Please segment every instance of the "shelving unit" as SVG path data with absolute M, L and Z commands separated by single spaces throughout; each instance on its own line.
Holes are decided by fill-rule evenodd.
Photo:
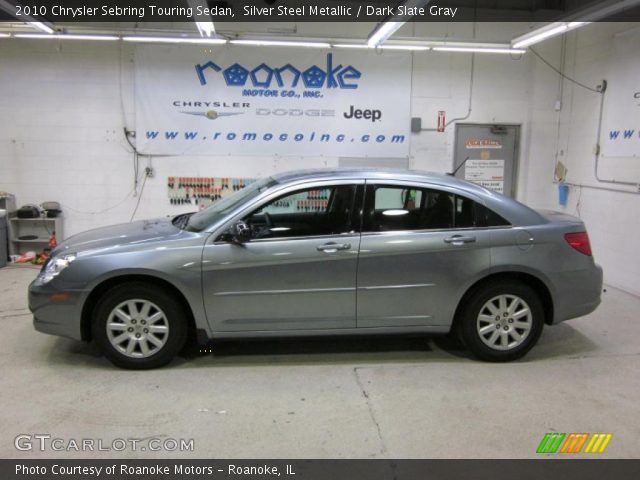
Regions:
M 63 231 L 63 217 L 49 218 L 31 218 L 25 219 L 12 216 L 9 221 L 10 254 L 15 255 L 31 250 L 39 252 L 48 247 L 48 242 L 51 235 L 54 231 L 59 242 L 64 238 Z M 25 240 L 18 237 L 34 234 L 38 238 Z

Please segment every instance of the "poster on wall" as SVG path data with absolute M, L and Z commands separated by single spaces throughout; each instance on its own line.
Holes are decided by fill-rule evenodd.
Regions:
M 409 152 L 410 118 L 410 55 L 400 52 L 382 54 L 348 50 L 291 48 L 256 48 L 233 46 L 206 49 L 183 46 L 139 45 L 135 52 L 135 83 L 137 146 L 141 153 L 161 155 L 264 155 L 378 157 L 407 157 Z
M 465 164 L 465 180 L 473 182 L 493 191 L 500 193 L 504 193 L 504 159 L 493 159 L 489 160 L 481 159 L 468 159 Z
M 613 37 L 615 53 L 611 56 L 606 76 L 607 84 L 605 95 L 602 130 L 602 155 L 608 157 L 640 157 L 640 65 L 637 47 L 640 43 L 640 31 L 637 30 Z

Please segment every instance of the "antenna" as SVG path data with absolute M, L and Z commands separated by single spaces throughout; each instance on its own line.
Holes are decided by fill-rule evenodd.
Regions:
M 454 176 L 459 170 L 461 168 L 465 165 L 466 161 L 471 157 L 467 156 L 463 162 L 455 168 L 453 172 L 449 173 L 447 173 L 447 175 Z

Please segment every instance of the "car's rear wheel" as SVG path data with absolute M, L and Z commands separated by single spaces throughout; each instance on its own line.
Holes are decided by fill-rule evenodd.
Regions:
M 514 282 L 497 281 L 482 285 L 469 296 L 463 308 L 459 326 L 461 337 L 467 347 L 474 355 L 483 360 L 497 362 L 514 360 L 522 357 L 533 347 L 539 338 L 544 325 L 544 311 L 539 297 L 535 291 L 525 284 Z
M 187 335 L 187 321 L 181 304 L 173 298 L 170 292 L 158 287 L 136 282 L 123 284 L 109 290 L 96 305 L 92 327 L 93 337 L 107 358 L 119 367 L 133 369 L 146 369 L 159 367 L 169 363 L 184 345 Z

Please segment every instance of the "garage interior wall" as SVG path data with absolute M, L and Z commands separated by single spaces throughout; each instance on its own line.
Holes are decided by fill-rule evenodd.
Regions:
M 124 137 L 122 128 L 134 129 L 133 66 L 133 45 L 116 43 L 4 39 L 0 41 L 0 119 L 0 189 L 15 194 L 19 205 L 54 200 L 63 205 L 66 236 L 91 228 L 129 221 L 138 199 L 131 195 L 133 184 L 133 155 Z M 471 54 L 423 52 L 413 55 L 412 86 L 412 116 L 422 117 L 423 128 L 435 128 L 437 111 L 446 110 L 447 120 L 466 117 L 464 122 L 521 124 L 518 199 L 532 206 L 560 209 L 553 173 L 557 153 L 561 151 L 572 183 L 597 185 L 593 172 L 593 152 L 599 103 L 597 95 L 561 81 L 559 75 L 530 54 L 512 58 L 508 55 L 476 54 L 470 106 Z M 597 261 L 604 266 L 607 283 L 640 295 L 640 269 L 628 259 L 637 258 L 634 243 L 621 240 L 622 225 L 629 228 L 623 237 L 638 238 L 640 224 L 628 218 L 639 200 L 637 195 L 573 187 L 566 210 L 586 220 Z M 253 157 L 199 156 L 140 158 L 140 167 L 153 166 L 156 175 L 147 181 L 136 219 L 162 216 L 190 210 L 189 206 L 169 205 L 166 182 L 168 176 L 258 177 L 293 169 L 338 166 L 339 158 L 312 156 L 303 157 Z M 609 38 L 632 27 L 626 24 L 598 24 L 579 29 L 563 39 L 551 39 L 535 49 L 556 67 L 564 57 L 565 72 L 592 86 L 598 84 L 602 78 L 599 62 L 608 55 Z M 488 42 L 505 41 L 523 32 L 527 25 L 514 23 L 446 24 L 407 24 L 407 35 L 426 37 L 476 38 Z M 409 166 L 413 169 L 445 172 L 451 169 L 455 129 L 452 123 L 445 133 L 426 131 L 411 136 Z M 300 24 L 298 33 L 303 36 L 316 33 L 342 35 L 345 26 L 330 24 Z M 554 106 L 562 94 L 563 108 L 558 112 Z M 626 175 L 640 177 L 638 165 Z M 363 39 L 368 32 L 366 25 L 355 26 L 362 31 Z
M 562 100 L 561 112 L 535 111 L 541 104 L 532 109 L 534 119 L 530 129 L 536 132 L 530 142 L 541 141 L 548 142 L 552 153 L 535 154 L 532 145 L 527 156 L 523 160 L 528 169 L 521 178 L 529 185 L 523 200 L 529 205 L 565 211 L 583 219 L 587 225 L 596 261 L 604 267 L 606 283 L 640 296 L 640 266 L 635 239 L 640 233 L 638 209 L 640 202 L 640 157 L 613 157 L 601 158 L 598 171 L 601 178 L 636 183 L 631 186 L 599 182 L 595 176 L 595 151 L 600 110 L 600 96 L 565 80 L 561 97 L 557 95 L 558 91 L 549 81 L 548 86 L 557 98 Z M 603 79 L 609 78 L 608 96 L 616 86 L 611 81 L 623 66 L 615 51 L 615 42 L 627 42 L 631 45 L 640 45 L 640 27 L 635 23 L 602 23 L 592 25 L 566 36 L 564 48 L 564 74 L 592 87 L 601 84 Z M 556 158 L 568 167 L 567 180 L 571 185 L 567 206 L 563 208 L 558 205 L 558 189 L 553 176 Z M 637 139 L 640 114 L 633 118 L 625 118 L 622 123 L 635 127 Z M 557 49 L 556 58 L 562 58 L 562 40 L 554 40 Z M 609 132 L 603 124 L 601 143 Z M 535 88 L 541 88 L 544 83 L 534 81 Z M 549 59 L 558 68 L 562 62 L 553 62 L 550 55 Z M 534 92 L 533 98 L 540 98 L 541 93 Z M 551 69 L 542 71 L 548 76 Z M 630 94 L 628 101 L 635 102 Z

